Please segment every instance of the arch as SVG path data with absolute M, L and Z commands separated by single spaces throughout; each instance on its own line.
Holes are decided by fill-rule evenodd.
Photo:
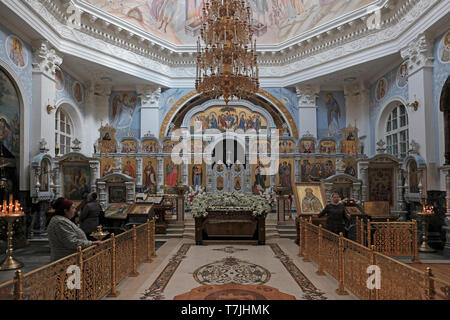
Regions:
M 0 68 L 10 79 L 15 88 L 18 95 L 19 101 L 20 125 L 20 143 L 19 170 L 19 191 L 25 191 L 30 189 L 30 181 L 29 177 L 30 171 L 29 164 L 30 166 L 30 159 L 29 155 L 30 151 L 30 132 L 31 124 L 30 119 L 31 101 L 24 86 L 15 71 L 5 62 L 0 59 Z
M 393 109 L 399 105 L 399 103 L 406 106 L 406 101 L 403 97 L 399 96 L 394 96 L 384 103 L 379 114 L 378 115 L 375 126 L 375 141 L 379 141 L 381 138 L 384 142 L 385 130 L 385 126 L 388 118 Z M 410 116 L 408 108 L 405 108 L 407 113 L 408 119 L 410 119 Z
M 56 107 L 55 116 L 60 108 L 69 115 L 73 125 L 73 137 L 78 139 L 81 143 L 81 152 L 88 155 L 87 148 L 87 144 L 85 138 L 83 127 L 83 120 L 82 122 L 83 117 L 78 107 L 70 100 L 66 98 L 63 98 L 56 103 Z
M 275 109 L 280 113 L 285 121 L 288 125 L 290 133 L 294 138 L 298 139 L 298 129 L 296 124 L 290 113 L 285 106 L 272 95 L 268 92 L 260 88 L 257 95 L 262 98 L 266 101 Z M 169 125 L 173 120 L 177 113 L 190 101 L 200 95 L 195 89 L 181 98 L 173 105 L 164 118 L 160 130 L 159 137 L 160 139 L 167 135 Z

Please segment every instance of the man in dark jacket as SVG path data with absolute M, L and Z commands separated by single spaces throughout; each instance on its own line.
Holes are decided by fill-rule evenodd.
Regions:
M 89 240 L 93 238 L 90 235 L 91 233 L 96 231 L 99 224 L 99 220 L 101 215 L 103 211 L 100 205 L 97 201 L 97 195 L 94 191 L 88 195 L 88 199 L 86 204 L 83 209 L 80 215 L 80 227 L 86 234 Z

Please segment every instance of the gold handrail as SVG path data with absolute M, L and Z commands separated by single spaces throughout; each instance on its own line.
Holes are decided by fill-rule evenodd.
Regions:
M 88 298 L 93 299 L 100 299 L 107 295 L 116 296 L 120 293 L 116 290 L 116 286 L 125 276 L 137 275 L 137 265 L 144 261 L 148 256 L 155 256 L 155 220 L 149 220 L 144 224 L 116 236 L 114 234 L 100 246 L 91 246 L 83 250 L 79 246 L 77 252 L 24 274 L 18 269 L 14 278 L 0 285 L 0 294 L 6 292 L 8 298 L 19 299 L 51 299 L 76 300 Z M 80 288 L 69 289 L 68 281 L 71 275 L 67 273 L 69 266 L 78 266 L 80 271 Z M 132 247 L 131 259 L 126 264 L 125 269 L 121 269 L 121 277 L 118 276 L 117 254 L 124 254 L 120 261 L 124 263 L 130 256 L 128 252 L 120 252 L 116 243 L 118 239 L 123 248 Z M 145 241 L 141 244 L 137 244 L 137 235 Z M 86 278 L 85 273 L 93 273 Z

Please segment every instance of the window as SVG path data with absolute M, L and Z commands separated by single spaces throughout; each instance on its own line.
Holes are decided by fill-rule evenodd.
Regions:
M 406 109 L 404 105 L 399 105 L 394 108 L 390 114 L 387 121 L 386 128 L 386 133 L 387 153 L 391 154 L 399 158 L 405 158 L 407 154 L 409 137 L 408 130 L 408 120 L 407 113 Z
M 73 127 L 72 122 L 70 118 L 66 112 L 60 108 L 59 108 L 56 114 L 55 121 L 55 148 L 58 149 L 59 147 L 59 153 L 56 155 L 63 155 L 70 152 L 73 131 Z

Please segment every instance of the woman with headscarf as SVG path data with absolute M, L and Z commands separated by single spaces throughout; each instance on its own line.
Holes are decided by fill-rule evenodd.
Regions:
M 50 247 L 51 257 L 51 261 L 55 261 L 65 257 L 76 252 L 78 247 L 86 248 L 94 244 L 101 244 L 101 241 L 91 241 L 87 239 L 85 233 L 74 223 L 70 220 L 75 216 L 76 209 L 72 201 L 64 198 L 58 198 L 52 206 L 55 211 L 50 220 L 47 230 Z
M 80 228 L 84 231 L 86 235 L 89 240 L 95 240 L 90 235 L 91 233 L 96 231 L 99 224 L 100 218 L 103 212 L 103 210 L 97 200 L 97 193 L 93 192 L 88 195 L 87 199 L 87 203 L 84 207 L 80 215 Z

